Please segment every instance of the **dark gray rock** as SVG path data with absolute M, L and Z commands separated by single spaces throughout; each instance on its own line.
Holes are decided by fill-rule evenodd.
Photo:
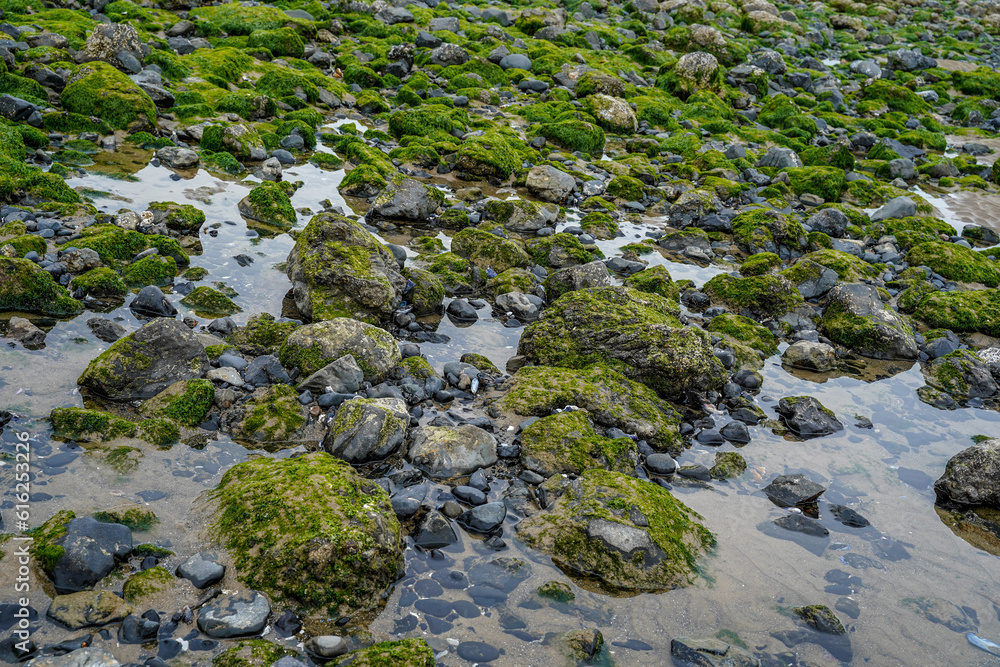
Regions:
M 364 379 L 364 374 L 352 355 L 345 355 L 312 374 L 296 387 L 300 391 L 308 390 L 317 395 L 328 390 L 337 393 L 357 393 Z
M 846 215 L 841 211 L 833 208 L 819 210 L 807 219 L 806 224 L 814 231 L 821 232 L 835 238 L 841 238 L 843 237 L 850 222 Z
M 415 544 L 424 549 L 439 549 L 451 545 L 458 541 L 458 536 L 447 517 L 437 510 L 430 510 L 419 526 L 414 538 Z
M 976 444 L 958 453 L 948 461 L 943 475 L 935 482 L 934 487 L 938 502 L 952 505 L 971 506 L 986 506 L 1000 509 L 1000 439 L 991 439 Z
M 678 637 L 671 640 L 671 656 L 678 662 L 675 664 L 692 665 L 700 667 L 759 667 L 760 661 L 747 651 L 739 647 L 713 637 L 701 638 Z
M 101 523 L 90 517 L 79 517 L 68 522 L 65 534 L 53 543 L 64 548 L 64 553 L 47 573 L 58 593 L 67 593 L 88 590 L 112 571 L 118 561 L 128 557 L 133 548 L 131 532 L 125 525 Z
M 322 443 L 323 449 L 334 456 L 353 464 L 359 464 L 382 460 L 397 450 L 406 437 L 409 417 L 405 401 L 397 398 L 350 399 L 341 405 Z
M 803 437 L 816 437 L 825 436 L 843 430 L 843 425 L 829 409 L 825 408 L 815 397 L 801 396 L 799 397 L 788 397 L 780 399 L 776 410 L 790 430 Z
M 800 473 L 791 475 L 782 475 L 775 478 L 763 491 L 774 504 L 780 507 L 791 507 L 813 503 L 826 489 L 822 486 L 810 480 Z
M 503 522 L 506 516 L 506 505 L 501 502 L 493 502 L 478 506 L 466 511 L 458 518 L 458 522 L 469 531 L 480 533 L 487 533 L 499 527 Z
M 178 312 L 159 288 L 153 285 L 143 287 L 128 306 L 136 315 L 147 318 L 174 318 Z
M 176 571 L 177 575 L 188 580 L 198 589 L 202 589 L 221 580 L 225 573 L 225 566 L 219 562 L 218 554 L 210 551 L 203 551 L 192 556 L 179 566 Z
M 373 215 L 388 219 L 395 219 L 415 221 L 425 221 L 439 207 L 439 201 L 433 197 L 429 188 L 423 184 L 412 179 L 404 179 L 400 184 L 389 184 L 378 196 L 373 203 L 371 211 Z
M 102 317 L 93 317 L 87 320 L 87 325 L 92 331 L 96 337 L 105 342 L 114 342 L 124 335 L 126 331 L 124 327 L 117 323 Z

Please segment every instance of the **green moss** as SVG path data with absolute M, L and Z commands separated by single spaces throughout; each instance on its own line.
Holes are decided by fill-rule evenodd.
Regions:
M 637 179 L 624 175 L 620 175 L 612 179 L 607 185 L 606 194 L 612 197 L 632 201 L 640 201 L 645 195 L 645 187 L 642 182 Z
M 121 273 L 122 279 L 129 287 L 141 287 L 152 285 L 163 287 L 171 284 L 177 273 L 177 266 L 175 260 L 171 257 L 165 257 L 158 255 L 149 255 L 123 268 Z
M 268 667 L 283 657 L 296 657 L 296 653 L 292 650 L 272 643 L 263 639 L 251 639 L 241 641 L 217 655 L 212 661 L 212 667 Z
M 530 260 L 529 256 L 518 244 L 511 240 L 501 238 L 481 229 L 467 228 L 456 233 L 452 239 L 452 253 L 468 260 L 475 265 L 483 269 L 491 268 L 499 273 L 515 267 L 526 267 Z M 437 257 L 436 261 L 440 259 L 443 255 Z
M 142 413 L 169 419 L 183 426 L 194 427 L 202 422 L 210 409 L 215 398 L 215 390 L 212 382 L 204 379 L 193 379 L 173 384 L 156 396 L 145 402 L 142 406 Z
M 24 235 L 12 239 L 8 239 L 0 242 L 0 246 L 10 244 L 15 250 L 18 257 L 23 257 L 29 252 L 35 251 L 39 256 L 43 256 L 47 250 L 47 243 L 45 239 L 36 235 Z
M 757 324 L 751 319 L 730 313 L 723 313 L 713 318 L 705 328 L 711 332 L 723 334 L 762 352 L 767 356 L 771 356 L 777 352 L 777 338 L 767 329 Z
M 105 442 L 120 438 L 133 437 L 136 431 L 136 426 L 133 422 L 119 418 L 106 412 L 73 407 L 75 408 L 54 408 L 49 415 L 55 437 L 84 441 Z
M 422 357 L 409 357 L 402 360 L 399 365 L 403 372 L 404 376 L 408 375 L 413 378 L 421 381 L 433 377 L 438 377 L 438 375 L 428 361 Z
M 740 274 L 745 277 L 762 275 L 770 273 L 781 268 L 783 263 L 780 257 L 774 253 L 766 252 L 761 252 L 748 257 L 740 267 Z
M 354 667 L 434 667 L 435 663 L 434 653 L 424 640 L 419 638 L 397 640 L 380 642 L 370 647 L 350 653 L 346 657 L 351 660 L 350 664 Z
M 595 246 L 585 247 L 574 234 L 562 233 L 557 233 L 542 238 L 530 240 L 526 244 L 527 250 L 532 260 L 538 265 L 555 268 L 588 263 L 597 259 L 603 258 L 603 254 Z
M 139 119 L 148 126 L 156 126 L 156 108 L 148 95 L 125 75 L 107 63 L 101 62 L 91 62 L 77 68 L 61 95 L 62 104 L 67 111 L 84 116 L 97 116 L 114 129 L 125 129 Z
M 246 197 L 249 207 L 245 210 L 241 210 L 245 217 L 250 217 L 254 220 L 267 226 L 282 230 L 292 229 L 296 221 L 296 214 L 286 190 L 278 183 L 266 181 L 256 186 Z
M 912 91 L 884 79 L 880 79 L 862 89 L 862 95 L 866 103 L 870 104 L 875 103 L 881 104 L 889 109 L 903 112 L 909 115 L 920 115 L 931 110 L 931 106 Z M 863 104 L 859 106 L 859 111 L 866 112 L 876 107 L 864 106 Z
M 150 556 L 157 558 L 166 558 L 175 554 L 174 552 L 168 549 L 155 545 L 147 543 L 136 545 L 133 552 L 137 557 L 144 558 Z
M 226 340 L 242 351 L 252 354 L 276 354 L 290 334 L 301 325 L 296 322 L 276 322 L 274 317 L 267 313 L 259 313 L 251 317 L 247 323 L 229 335 Z
M 675 284 L 666 268 L 662 266 L 654 266 L 643 270 L 625 279 L 624 286 L 635 289 L 639 291 L 658 295 L 675 302 L 679 300 L 680 291 L 676 283 Z
M 147 208 L 154 214 L 154 219 L 164 224 L 171 229 L 190 234 L 196 234 L 205 221 L 205 214 L 193 205 L 187 204 L 179 204 L 172 202 L 151 202 Z
M 922 321 L 932 328 L 944 328 L 960 333 L 980 332 L 995 337 L 1000 337 L 1000 294 L 994 290 L 975 290 L 969 291 L 934 292 L 926 295 L 919 302 L 914 311 L 914 318 Z
M 784 170 L 789 176 L 791 189 L 796 195 L 813 194 L 831 202 L 838 200 L 845 186 L 844 173 L 841 169 L 834 167 L 802 167 L 800 168 L 789 168 Z
M 884 266 L 880 264 L 869 264 L 863 260 L 847 253 L 831 249 L 823 249 L 803 255 L 800 261 L 809 260 L 835 271 L 841 281 L 850 282 L 859 282 L 865 279 L 871 279 L 881 275 Z
M 143 419 L 137 426 L 137 434 L 139 438 L 157 447 L 168 447 L 173 444 L 178 442 L 180 438 L 180 433 L 176 424 L 169 420 L 165 419 L 154 419 Z
M 256 30 L 250 33 L 247 46 L 251 49 L 266 48 L 273 56 L 282 57 L 302 58 L 304 51 L 304 44 L 297 32 L 289 28 L 278 28 L 271 30 Z M 351 83 L 349 80 L 344 82 Z
M 972 283 L 980 283 L 988 287 L 997 287 L 1000 283 L 1000 270 L 995 262 L 988 259 L 985 252 L 979 252 L 957 244 L 941 242 L 925 242 L 912 247 L 905 258 L 911 266 L 928 266 L 946 279 Z
M 548 139 L 571 151 L 577 151 L 589 154 L 599 154 L 603 151 L 605 143 L 605 135 L 603 130 L 595 124 L 583 120 L 573 119 L 568 119 L 552 123 L 545 123 L 534 129 L 535 133 Z
M 289 385 L 275 385 L 270 387 L 260 396 L 253 397 L 247 403 L 244 418 L 233 430 L 233 437 L 245 441 L 265 443 L 280 443 L 289 442 L 306 422 L 297 393 Z
M 0 310 L 19 310 L 27 312 L 35 312 L 55 316 L 75 315 L 83 311 L 83 304 L 70 297 L 68 291 L 56 283 L 50 274 L 40 268 L 32 262 L 22 259 L 0 258 Z
M 598 239 L 606 240 L 615 238 L 619 233 L 619 226 L 610 216 L 605 213 L 594 211 L 583 216 L 580 221 L 580 227 L 587 233 Z
M 703 289 L 712 299 L 723 303 L 732 310 L 741 314 L 746 313 L 756 319 L 773 319 L 781 316 L 803 300 L 791 282 L 780 276 L 766 275 L 737 278 L 727 274 L 719 274 L 706 283 Z
M 594 430 L 585 410 L 563 412 L 542 418 L 526 428 L 521 435 L 521 460 L 526 467 L 547 477 L 557 473 L 577 475 L 592 468 L 602 468 L 630 474 L 634 471 L 637 452 L 635 443 L 629 438 L 612 439 L 600 436 Z
M 244 584 L 269 595 L 272 599 L 305 611 L 321 611 L 336 616 L 373 605 L 386 587 L 396 580 L 403 566 L 401 531 L 385 490 L 356 474 L 349 464 L 319 451 L 292 459 L 255 458 L 229 468 L 213 495 L 219 506 L 211 527 L 231 555 L 239 577 Z M 373 530 L 385 536 L 386 542 L 375 544 Z
M 456 168 L 464 172 L 478 176 L 496 178 L 504 180 L 520 168 L 521 160 L 510 139 L 494 131 L 488 131 L 481 136 L 469 137 L 462 141 L 457 153 Z
M 747 464 L 743 456 L 736 452 L 717 452 L 715 458 L 715 462 L 710 471 L 711 476 L 716 479 L 722 480 L 736 478 L 743 474 L 746 470 Z
M 150 510 L 140 507 L 128 507 L 130 508 L 94 512 L 93 517 L 98 521 L 104 523 L 118 523 L 124 525 L 134 532 L 142 532 L 148 530 L 154 525 L 160 522 L 159 518 Z
M 147 237 L 139 232 L 127 231 L 112 225 L 94 225 L 81 231 L 82 238 L 74 240 L 74 245 L 79 248 L 90 248 L 96 251 L 103 262 L 110 263 L 114 260 L 129 260 L 137 254 L 147 248 Z
M 27 532 L 32 539 L 29 547 L 32 557 L 45 572 L 51 573 L 65 553 L 65 548 L 55 543 L 66 534 L 68 522 L 76 518 L 75 512 L 64 510 L 52 516 L 41 525 Z
M 795 250 L 802 248 L 806 242 L 806 234 L 800 223 L 772 210 L 766 209 L 752 209 L 741 213 L 733 219 L 733 238 L 740 247 L 752 253 L 763 251 L 774 252 L 781 245 Z
M 128 578 L 123 585 L 122 593 L 125 601 L 131 604 L 138 604 L 144 599 L 170 589 L 176 584 L 177 579 L 162 566 L 156 566 L 151 568 L 137 572 Z
M 200 286 L 181 299 L 180 303 L 190 308 L 200 315 L 205 317 L 214 316 L 219 317 L 232 315 L 243 310 L 229 298 L 218 291 L 206 286 Z

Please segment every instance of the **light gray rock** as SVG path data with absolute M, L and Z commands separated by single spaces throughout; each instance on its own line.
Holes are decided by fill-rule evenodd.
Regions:
M 189 169 L 195 167 L 199 162 L 199 155 L 193 150 L 176 146 L 167 146 L 157 150 L 155 154 L 158 159 L 165 165 L 177 169 Z
M 837 366 L 837 359 L 835 350 L 832 346 L 822 343 L 802 340 L 795 343 L 787 348 L 782 355 L 782 363 L 795 368 L 819 372 L 834 370 Z
M 259 634 L 264 628 L 271 610 L 267 598 L 253 590 L 244 593 L 236 594 L 219 598 L 203 607 L 198 614 L 197 624 L 199 629 L 208 636 L 216 638 L 228 638 Z
M 177 568 L 176 574 L 188 580 L 198 589 L 202 589 L 221 580 L 225 574 L 226 566 L 219 562 L 218 554 L 210 551 L 204 551 L 193 555 Z
M 871 215 L 871 222 L 877 222 L 888 219 L 902 218 L 912 216 L 916 214 L 916 203 L 908 197 L 902 196 L 888 201 Z
M 540 165 L 531 168 L 526 178 L 526 187 L 531 194 L 544 201 L 556 203 L 562 203 L 575 188 L 575 178 L 549 165 Z
M 418 428 L 414 432 L 407 456 L 408 460 L 431 477 L 439 479 L 471 474 L 479 469 L 493 465 L 497 460 L 495 437 L 481 428 L 467 424 L 455 426 L 429 426 Z
M 305 379 L 297 388 L 300 392 L 308 390 L 315 394 L 325 393 L 328 389 L 334 393 L 356 393 L 364 380 L 364 373 L 361 369 L 352 355 L 348 354 L 328 364 Z
M 384 459 L 395 451 L 405 439 L 409 422 L 409 416 L 405 401 L 397 398 L 381 398 L 377 399 L 356 399 L 345 401 L 340 407 L 323 441 L 323 447 L 325 451 L 352 464 L 361 464 Z
M 84 647 L 62 655 L 49 655 L 36 658 L 27 663 L 28 667 L 119 667 L 120 664 L 111 653 L 102 649 Z

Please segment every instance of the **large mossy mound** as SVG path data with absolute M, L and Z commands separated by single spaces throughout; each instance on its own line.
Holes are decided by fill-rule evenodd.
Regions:
M 84 307 L 82 303 L 70 297 L 69 292 L 55 281 L 50 274 L 28 260 L 0 257 L 0 311 L 13 310 L 38 313 L 60 317 L 76 315 L 83 311 Z
M 105 62 L 91 62 L 80 66 L 73 74 L 61 94 L 62 104 L 67 111 L 85 116 L 99 117 L 114 129 L 124 130 L 137 121 L 146 127 L 154 127 L 156 122 L 156 108 L 151 98 L 126 75 Z
M 358 475 L 350 465 L 321 451 L 290 459 L 257 458 L 238 464 L 227 471 L 211 497 L 218 506 L 210 529 L 231 556 L 241 582 L 307 614 L 337 617 L 376 607 L 381 595 L 402 573 L 404 547 L 400 526 L 386 492 L 378 485 Z
M 564 480 L 548 490 L 561 495 L 547 509 L 524 520 L 518 526 L 518 537 L 527 544 L 552 556 L 554 563 L 570 575 L 586 579 L 609 591 L 631 593 L 659 591 L 691 583 L 698 573 L 698 557 L 716 544 L 713 535 L 697 521 L 701 518 L 659 485 L 619 473 L 596 469 L 585 472 L 574 481 Z

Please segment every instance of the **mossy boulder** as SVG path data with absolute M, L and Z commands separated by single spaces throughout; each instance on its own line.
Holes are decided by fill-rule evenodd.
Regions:
M 151 568 L 137 572 L 129 577 L 123 584 L 122 593 L 124 600 L 133 605 L 140 605 L 149 606 L 157 602 L 168 603 L 168 598 L 172 600 L 182 600 L 186 598 L 192 601 L 197 600 L 197 591 L 188 580 L 175 576 L 163 566 L 156 566 Z
M 296 214 L 285 188 L 282 184 L 266 181 L 256 186 L 250 193 L 239 202 L 238 206 L 240 213 L 250 224 L 268 232 L 277 232 L 286 231 L 292 228 L 296 221 Z
M 73 291 L 80 290 L 84 295 L 99 299 L 122 299 L 128 292 L 128 288 L 117 272 L 107 267 L 98 267 L 76 277 L 70 282 L 70 287 Z
M 173 202 L 151 202 L 147 208 L 153 215 L 154 224 L 164 224 L 170 229 L 189 235 L 196 235 L 205 221 L 205 214 L 193 205 L 187 204 L 180 204 Z
M 879 359 L 915 359 L 919 352 L 915 343 L 913 331 L 903 315 L 897 313 L 883 303 L 876 287 L 858 283 L 840 284 L 830 291 L 827 304 L 822 317 L 822 329 L 831 340 L 864 356 Z
M 638 123 L 635 113 L 626 101 L 618 97 L 597 93 L 585 98 L 583 102 L 585 108 L 590 112 L 605 131 L 618 135 L 631 135 L 635 133 L 638 127 Z
M 584 120 L 568 118 L 559 121 L 542 123 L 536 130 L 539 135 L 571 151 L 577 151 L 589 154 L 599 154 L 603 152 L 606 139 L 604 131 L 593 123 Z
M 798 253 L 807 247 L 808 238 L 800 222 L 770 209 L 753 209 L 739 213 L 732 221 L 733 239 L 741 249 L 748 253 L 767 252 L 788 255 Z
M 350 660 L 349 664 L 356 667 L 432 667 L 436 664 L 433 650 L 428 645 L 425 640 L 418 638 L 411 638 L 391 641 L 384 641 L 348 654 L 345 658 Z
M 212 317 L 222 317 L 232 315 L 243 310 L 227 296 L 211 287 L 199 286 L 182 298 L 180 302 L 194 311 L 201 316 Z
M 565 233 L 557 233 L 535 240 L 531 240 L 526 243 L 527 250 L 532 260 L 537 264 L 554 269 L 559 269 L 588 263 L 597 259 L 603 259 L 603 254 L 594 246 L 584 246 L 575 235 Z
M 445 294 L 445 288 L 440 278 L 426 270 L 413 267 L 406 267 L 402 270 L 402 274 L 408 281 L 408 285 L 412 282 L 412 287 L 404 293 L 405 300 L 412 308 L 413 315 L 419 317 L 441 313 Z
M 913 246 L 906 255 L 906 261 L 912 266 L 927 266 L 946 279 L 969 283 L 980 283 L 988 287 L 997 287 L 1000 283 L 1000 268 L 995 261 L 988 259 L 987 251 L 979 252 L 955 243 L 937 242 L 925 242 Z
M 140 412 L 148 417 L 168 419 L 187 427 L 194 427 L 203 421 L 212 406 L 215 396 L 215 390 L 212 382 L 205 379 L 194 379 L 176 382 L 142 404 Z
M 772 275 L 764 275 L 745 277 L 736 277 L 726 274 L 720 274 L 707 282 L 702 290 L 715 302 L 722 303 L 736 313 L 758 320 L 774 319 L 780 317 L 802 301 L 802 297 L 789 280 L 782 276 Z
M 29 260 L 0 257 L 0 311 L 16 310 L 60 317 L 76 315 L 83 311 L 84 307 L 82 303 L 70 297 L 69 292 L 55 281 L 51 275 Z
M 610 592 L 634 593 L 659 591 L 689 584 L 696 578 L 698 557 L 716 544 L 713 535 L 697 521 L 701 518 L 659 485 L 615 472 L 594 469 L 585 472 L 573 482 L 563 478 L 557 491 L 562 494 L 543 511 L 524 520 L 517 527 L 517 536 L 525 543 L 550 555 L 557 566 L 569 575 L 595 582 Z
M 351 354 L 365 375 L 365 380 L 376 384 L 386 380 L 401 359 L 399 347 L 393 336 L 381 328 L 352 319 L 338 318 L 331 320 L 302 326 L 289 335 L 280 349 L 279 359 L 286 368 L 297 368 L 306 377 L 346 354 Z
M 55 437 L 75 440 L 82 442 L 105 442 L 121 438 L 133 437 L 136 432 L 136 423 L 102 411 L 71 407 L 71 408 L 53 408 L 49 418 Z
M 211 529 L 232 558 L 239 581 L 304 614 L 337 617 L 377 607 L 382 593 L 402 575 L 404 541 L 387 493 L 378 485 L 358 475 L 348 463 L 320 451 L 291 459 L 256 458 L 230 467 L 211 496 L 217 506 Z
M 295 651 L 262 639 L 247 639 L 239 642 L 223 651 L 212 660 L 211 667 L 268 667 L 284 657 L 293 658 L 297 655 Z
M 457 152 L 455 167 L 462 172 L 486 178 L 505 180 L 520 167 L 521 160 L 517 152 L 508 139 L 495 131 L 488 131 L 484 134 L 463 140 Z
M 724 480 L 738 477 L 746 471 L 747 465 L 745 460 L 742 455 L 736 452 L 718 452 L 715 457 L 715 462 L 710 470 L 710 474 L 714 479 Z
M 312 218 L 298 237 L 288 257 L 286 273 L 292 282 L 293 294 L 298 310 L 305 316 L 315 321 L 349 317 L 373 323 L 385 322 L 400 304 L 406 284 L 393 255 L 386 247 L 358 223 L 346 217 L 324 212 Z
M 251 316 L 247 324 L 238 328 L 226 337 L 228 344 L 236 346 L 243 353 L 254 356 L 270 354 L 277 354 L 287 338 L 291 333 L 302 325 L 294 321 L 279 322 L 270 313 L 258 313 Z
M 243 124 L 216 124 L 205 127 L 200 142 L 200 147 L 205 151 L 212 153 L 227 152 L 240 161 L 253 160 L 263 160 L 268 156 L 263 140 L 258 132 L 253 128 Z
M 808 260 L 835 271 L 840 281 L 851 282 L 860 282 L 866 279 L 872 279 L 878 277 L 882 272 L 883 265 L 879 264 L 873 265 L 856 256 L 840 251 L 832 249 L 822 249 L 803 255 L 799 260 Z
M 79 385 L 102 396 L 115 400 L 149 399 L 175 382 L 202 377 L 209 367 L 207 354 L 196 334 L 179 320 L 155 319 L 138 330 L 120 339 L 90 363 L 78 379 Z
M 829 202 L 834 202 L 838 200 L 845 186 L 844 171 L 836 167 L 826 167 L 815 166 L 811 167 L 803 167 L 789 168 L 785 170 L 789 177 L 791 190 L 797 195 L 812 194 L 820 197 Z
M 514 241 L 502 238 L 484 230 L 473 228 L 468 228 L 460 231 L 452 238 L 452 246 L 451 251 L 455 254 L 468 260 L 473 264 L 484 270 L 491 268 L 499 273 L 515 267 L 524 268 L 530 263 L 530 258 L 523 248 Z
M 270 387 L 257 389 L 246 402 L 240 404 L 235 412 L 227 416 L 232 437 L 253 447 L 275 450 L 297 445 L 306 440 L 302 430 L 307 424 L 305 409 L 298 401 L 298 395 L 291 386 L 278 384 Z
M 747 258 L 742 264 L 739 269 L 741 276 L 745 277 L 758 276 L 774 272 L 783 266 L 783 262 L 779 256 L 771 252 L 759 252 Z
M 154 100 L 127 76 L 109 64 L 102 62 L 91 62 L 80 66 L 74 71 L 60 96 L 64 110 L 84 116 L 100 118 L 114 129 L 124 130 L 135 124 L 145 128 L 154 127 L 156 123 L 156 110 Z
M 487 291 L 494 296 L 502 294 L 513 293 L 520 293 L 529 294 L 534 293 L 538 282 L 537 278 L 530 272 L 524 269 L 518 268 L 513 268 L 499 273 L 496 277 L 488 280 L 486 286 Z
M 141 259 L 123 268 L 121 275 L 124 282 L 131 287 L 142 287 L 150 285 L 161 287 L 170 285 L 177 273 L 177 266 L 174 258 L 157 255 L 148 255 Z
M 724 335 L 738 342 L 749 346 L 754 350 L 762 352 L 766 356 L 770 356 L 776 353 L 778 349 L 778 340 L 770 330 L 761 326 L 749 318 L 731 313 L 723 313 L 713 318 L 705 327 L 707 331 Z
M 957 401 L 963 402 L 971 398 L 988 398 L 996 395 L 998 391 L 998 384 L 991 374 L 990 366 L 985 363 L 971 350 L 958 350 L 933 360 L 921 368 L 928 385 L 947 394 Z
M 971 291 L 934 291 L 925 295 L 917 304 L 912 316 L 933 328 L 942 328 L 961 333 L 981 332 L 991 336 L 1000 337 L 1000 294 L 995 290 L 975 290 Z
M 641 292 L 656 294 L 674 302 L 679 302 L 680 289 L 672 279 L 666 267 L 661 265 L 647 268 L 632 275 L 625 279 L 624 286 L 635 289 Z
M 620 373 L 604 366 L 596 365 L 577 370 L 542 366 L 528 366 L 520 369 L 508 382 L 508 390 L 498 404 L 502 408 L 521 415 L 543 417 L 569 405 L 577 406 L 588 412 L 594 422 L 606 427 L 616 427 L 627 433 L 634 433 L 655 448 L 676 454 L 682 450 L 682 440 L 679 433 L 680 413 L 645 385 L 631 380 Z
M 541 319 L 527 327 L 519 343 L 518 353 L 539 364 L 581 369 L 596 363 L 603 363 L 632 379 L 647 385 L 665 398 L 678 396 L 687 391 L 704 391 L 721 386 L 725 381 L 725 371 L 713 353 L 708 336 L 700 330 L 682 327 L 677 317 L 679 305 L 664 298 L 623 287 L 606 287 L 572 291 L 559 298 L 543 314 Z
M 637 455 L 636 444 L 629 438 L 610 439 L 596 433 L 585 410 L 566 411 L 540 419 L 526 428 L 521 435 L 521 461 L 525 467 L 546 477 L 556 474 L 566 474 L 577 475 L 592 468 L 601 468 L 629 474 L 634 472 Z

